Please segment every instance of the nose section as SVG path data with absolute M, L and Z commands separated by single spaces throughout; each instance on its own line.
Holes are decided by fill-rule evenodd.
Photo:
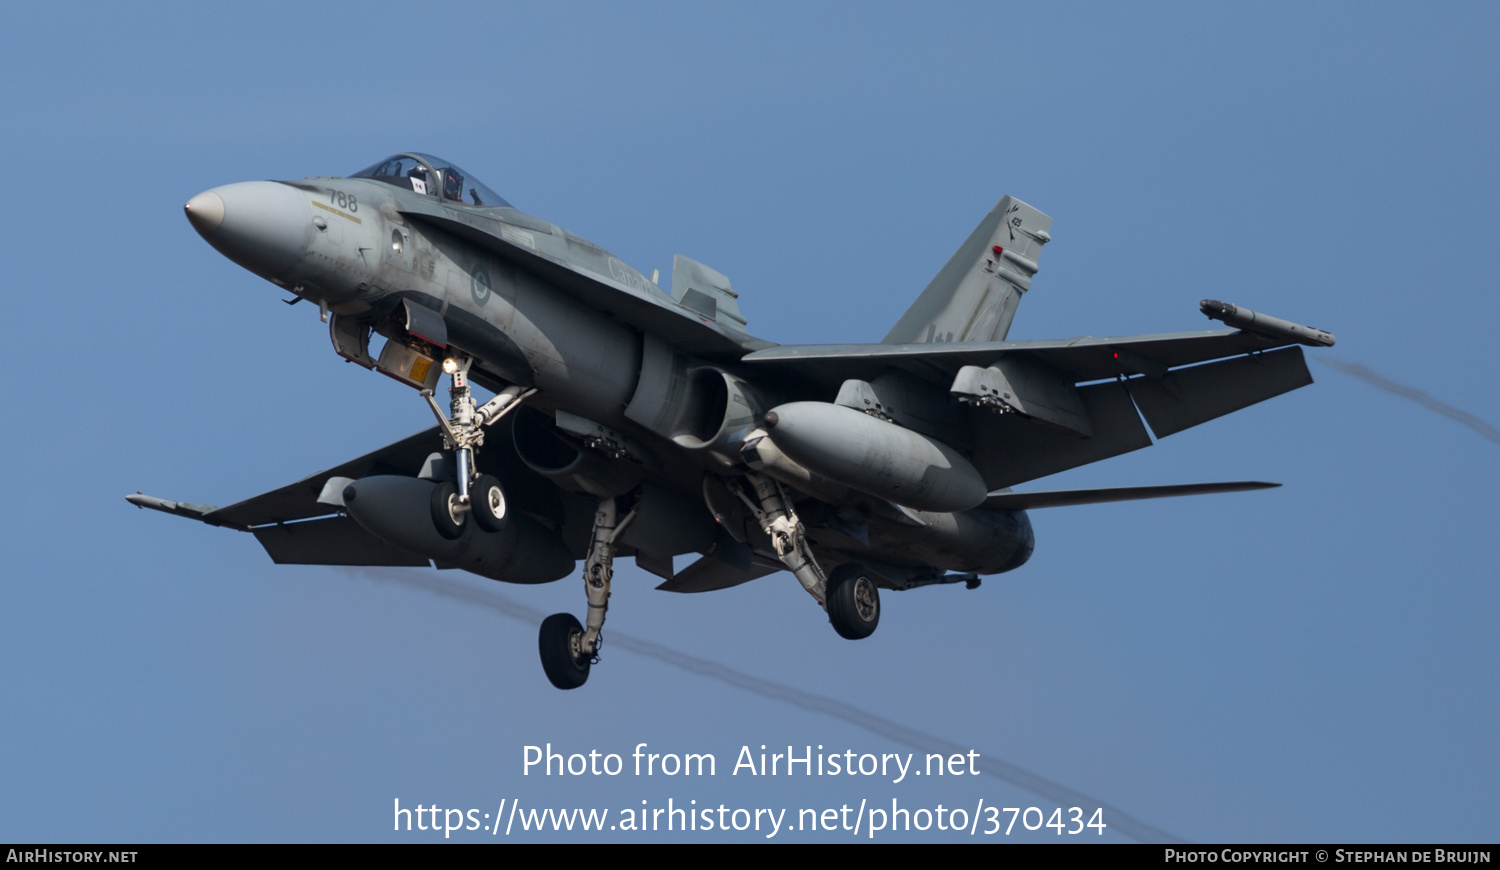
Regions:
M 224 202 L 213 190 L 199 194 L 188 201 L 184 207 L 187 218 L 193 226 L 200 234 L 205 236 L 221 224 L 224 217 Z
M 196 195 L 184 206 L 185 214 L 196 231 L 225 256 L 251 271 L 268 278 L 283 276 L 299 262 L 306 253 L 313 232 L 310 202 L 299 190 L 275 182 L 259 181 L 225 185 Z

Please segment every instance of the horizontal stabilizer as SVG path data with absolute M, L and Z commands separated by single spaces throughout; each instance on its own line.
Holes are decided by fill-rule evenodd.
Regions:
M 1104 503 L 1169 497 L 1257 490 L 1278 487 L 1282 484 L 1256 481 L 1091 489 L 1059 490 L 1027 492 L 998 492 L 990 495 L 981 507 L 987 510 L 1016 510 Z

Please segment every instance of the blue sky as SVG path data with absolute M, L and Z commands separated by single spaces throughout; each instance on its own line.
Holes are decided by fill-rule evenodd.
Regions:
M 782 343 L 877 341 L 1001 194 L 1011 193 L 1054 216 L 1053 239 L 1010 336 L 1043 338 L 1207 329 L 1196 302 L 1213 297 L 1334 331 L 1339 346 L 1308 356 L 1358 364 L 1499 423 L 1491 337 L 1500 309 L 1495 289 L 1497 13 L 1491 4 L 1377 4 L 575 4 L 6 7 L 0 41 L 9 190 L 0 235 L 8 245 L 9 362 L 0 439 L 9 484 L 0 527 L 0 839 L 15 841 L 434 840 L 434 834 L 391 832 L 392 802 L 463 808 L 679 805 L 798 808 L 897 801 L 906 808 L 1058 805 L 1001 778 L 755 778 L 727 774 L 742 745 L 911 752 L 881 732 L 643 654 L 637 639 L 890 722 L 1043 777 L 1188 841 L 1490 841 L 1500 838 L 1495 547 L 1500 449 L 1469 428 L 1314 361 L 1314 386 L 1033 487 L 1272 479 L 1287 485 L 1267 492 L 1032 512 L 1039 547 L 1030 563 L 973 591 L 950 587 L 887 595 L 880 632 L 857 645 L 838 639 L 788 574 L 705 596 L 668 596 L 632 566 L 618 571 L 609 625 L 620 638 L 582 691 L 553 691 L 536 662 L 535 624 L 515 612 L 584 611 L 577 579 L 530 589 L 437 572 L 363 572 L 274 566 L 250 537 L 129 508 L 128 491 L 227 505 L 428 426 L 428 410 L 408 389 L 338 361 L 315 314 L 219 256 L 188 227 L 180 205 L 198 191 L 232 181 L 344 174 L 410 148 L 454 159 L 519 206 L 595 241 L 647 273 L 680 252 L 731 276 L 753 334 Z M 722 767 L 713 779 L 522 776 L 522 747 L 549 742 L 570 752 L 714 752 Z M 614 834 L 619 840 L 717 838 L 716 834 Z M 838 842 L 849 833 L 791 833 L 777 838 Z M 964 839 L 934 830 L 889 838 Z

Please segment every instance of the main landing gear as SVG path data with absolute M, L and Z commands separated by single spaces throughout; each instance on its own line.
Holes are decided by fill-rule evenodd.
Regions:
M 862 639 L 872 634 L 879 625 L 880 607 L 878 588 L 869 572 L 861 564 L 843 564 L 835 569 L 829 579 L 829 593 L 827 601 L 827 610 L 831 624 L 839 635 L 850 640 Z
M 878 626 L 880 610 L 878 587 L 872 575 L 864 566 L 852 563 L 839 566 L 831 575 L 826 575 L 813 554 L 804 527 L 779 482 L 756 473 L 746 475 L 754 491 L 753 499 L 737 487 L 734 491 L 750 509 L 771 541 L 777 556 L 826 612 L 836 632 L 846 639 L 860 639 L 870 636 Z
M 450 399 L 450 415 L 445 415 L 428 390 L 421 392 L 431 407 L 442 429 L 445 449 L 455 462 L 454 480 L 441 483 L 434 489 L 430 505 L 433 524 L 440 535 L 450 540 L 462 537 L 470 515 L 483 531 L 495 533 L 504 529 L 507 513 L 506 499 L 500 481 L 492 475 L 478 473 L 474 463 L 474 450 L 484 442 L 484 427 L 497 421 L 535 391 L 516 386 L 509 386 L 479 408 L 469 390 L 467 374 L 472 362 L 469 358 L 454 356 L 443 361 L 444 371 L 451 376 Z
M 616 541 L 636 515 L 634 510 L 617 523 L 617 505 L 615 497 L 600 500 L 595 517 L 593 535 L 585 562 L 584 577 L 588 603 L 587 626 L 580 625 L 575 617 L 567 613 L 554 614 L 543 621 L 539 634 L 539 651 L 544 671 L 550 682 L 559 689 L 576 689 L 587 680 L 591 665 L 599 660 L 599 650 L 602 646 L 602 630 L 607 612 Z

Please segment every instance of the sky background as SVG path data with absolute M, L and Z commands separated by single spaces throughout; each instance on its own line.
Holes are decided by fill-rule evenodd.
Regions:
M 147 7 L 10 3 L 0 13 L 0 153 L 9 169 L 0 236 L 7 248 L 0 598 L 0 841 L 432 841 L 442 834 L 391 831 L 393 803 L 463 808 L 664 806 L 815 807 L 1058 806 L 1008 778 L 731 777 L 741 745 L 909 753 L 882 721 L 1046 779 L 1187 841 L 1495 841 L 1500 838 L 1500 646 L 1496 559 L 1500 446 L 1452 420 L 1318 361 L 1358 364 L 1498 424 L 1495 360 L 1500 6 L 1357 3 L 1309 4 L 158 4 Z M 1208 329 L 1197 300 L 1213 297 L 1335 332 L 1337 347 L 1308 353 L 1316 384 L 1105 462 L 1027 485 L 1042 489 L 1256 479 L 1285 482 L 1280 490 L 1032 512 L 1038 547 L 1030 563 L 971 592 L 958 586 L 886 594 L 879 633 L 844 642 L 787 573 L 710 595 L 670 596 L 631 564 L 618 565 L 603 660 L 580 691 L 554 691 L 537 663 L 535 613 L 585 610 L 577 577 L 532 589 L 446 572 L 273 566 L 252 537 L 129 507 L 126 492 L 225 505 L 341 462 L 431 424 L 415 393 L 336 358 L 316 313 L 212 251 L 182 218 L 184 200 L 230 181 L 345 174 L 412 148 L 449 157 L 525 210 L 593 240 L 648 274 L 680 252 L 730 275 L 753 334 L 780 343 L 877 342 L 1000 195 L 1010 193 L 1054 216 L 1053 237 L 1010 335 L 1022 339 Z M 564 752 L 714 752 L 718 777 L 522 777 L 522 746 L 547 743 Z M 613 834 L 614 839 L 720 839 L 720 834 Z M 1101 839 L 1020 831 L 1007 839 Z M 839 842 L 845 832 L 777 837 Z M 934 830 L 899 839 L 968 839 Z

